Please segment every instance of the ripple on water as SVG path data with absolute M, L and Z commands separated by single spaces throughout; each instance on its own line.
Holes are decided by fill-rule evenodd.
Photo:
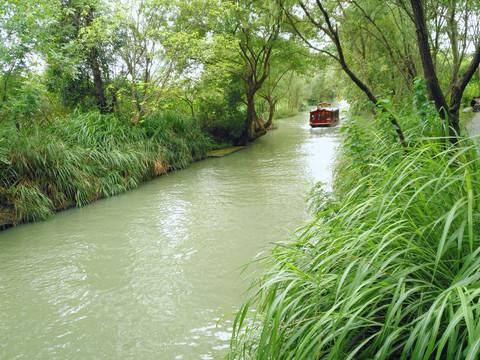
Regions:
M 221 359 L 227 350 L 232 329 L 232 319 L 217 320 L 239 308 L 246 285 L 239 276 L 241 266 L 249 261 L 259 252 L 269 248 L 271 242 L 282 240 L 309 218 L 304 197 L 313 181 L 329 181 L 331 160 L 336 143 L 335 129 L 314 131 L 308 126 L 307 115 L 278 121 L 278 128 L 242 150 L 226 157 L 206 160 L 192 165 L 189 169 L 169 174 L 142 185 L 139 189 L 88 206 L 59 213 L 51 221 L 23 226 L 0 233 L 0 338 L 0 358 L 44 359 L 57 358 L 102 358 Z

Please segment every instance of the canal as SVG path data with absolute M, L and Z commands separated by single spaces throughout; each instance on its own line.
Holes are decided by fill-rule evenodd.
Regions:
M 62 212 L 46 222 L 24 225 L 0 233 L 0 359 L 222 359 L 228 349 L 233 317 L 228 317 L 217 324 L 220 318 L 235 311 L 241 304 L 246 285 L 238 269 L 257 254 L 270 248 L 272 242 L 284 239 L 309 219 L 305 195 L 313 183 L 318 181 L 329 182 L 338 129 L 309 129 L 307 114 L 277 121 L 278 128 L 244 149 L 223 158 L 213 158 L 191 165 L 188 169 L 163 176 L 146 183 L 138 189 L 79 208 Z

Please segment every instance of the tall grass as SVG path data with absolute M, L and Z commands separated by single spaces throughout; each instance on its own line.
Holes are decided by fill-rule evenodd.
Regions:
M 83 114 L 76 113 L 59 119 L 46 126 L 22 127 L 19 131 L 13 126 L 2 126 L 0 133 L 0 226 L 14 225 L 22 222 L 41 220 L 50 216 L 54 211 L 74 206 L 82 206 L 100 198 L 111 196 L 139 186 L 141 182 L 171 170 L 185 168 L 189 163 L 203 158 L 212 145 L 210 140 L 196 128 L 192 121 L 175 114 L 155 114 L 134 128 L 129 124 L 121 122 L 112 116 L 95 113 Z
M 408 153 L 396 146 L 390 131 L 377 122 L 373 126 L 353 124 L 344 133 L 344 144 L 335 181 L 341 184 L 333 194 L 324 194 L 314 191 L 316 218 L 312 223 L 301 229 L 290 239 L 276 245 L 272 251 L 254 263 L 260 266 L 250 289 L 250 296 L 236 315 L 230 359 L 478 359 L 480 355 L 480 166 L 478 142 L 465 138 L 452 148 L 441 138 L 422 136 L 428 126 L 416 117 L 417 127 L 411 126 Z

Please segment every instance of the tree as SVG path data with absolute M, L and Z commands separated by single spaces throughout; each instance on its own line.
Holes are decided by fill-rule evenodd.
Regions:
M 459 112 L 462 95 L 465 88 L 479 64 L 480 50 L 478 46 L 478 36 L 471 32 L 472 27 L 478 26 L 479 15 L 477 3 L 469 0 L 436 2 L 428 3 L 429 15 L 425 15 L 425 9 L 421 1 L 411 0 L 409 4 L 402 0 L 396 2 L 363 1 L 359 0 L 343 1 L 323 1 L 317 0 L 314 4 L 301 1 L 276 0 L 287 12 L 289 21 L 311 49 L 327 55 L 340 65 L 342 69 L 376 107 L 379 103 L 378 93 L 387 91 L 388 77 L 379 82 L 367 70 L 366 66 L 373 61 L 367 57 L 367 50 L 375 52 L 377 61 L 387 56 L 396 71 L 390 80 L 402 79 L 406 87 L 410 89 L 418 67 L 422 67 L 427 83 L 427 89 L 441 116 L 449 120 L 451 140 L 459 131 Z M 477 44 L 469 64 L 464 72 L 460 74 L 460 66 L 466 57 L 468 49 L 475 40 Z M 396 128 L 400 141 L 406 146 L 401 128 L 394 116 L 390 116 L 391 122 Z M 443 86 L 438 77 L 439 65 L 442 73 L 448 73 L 450 77 L 442 76 Z M 370 46 L 366 46 L 367 40 L 362 37 L 361 33 L 369 35 Z M 401 34 L 401 42 L 397 43 L 394 34 Z M 428 31 L 429 20 L 434 30 Z M 410 38 L 415 40 L 417 46 L 413 47 Z M 304 17 L 298 16 L 298 10 L 302 10 Z M 405 22 L 405 18 L 411 20 L 409 25 Z M 312 28 L 317 30 L 317 33 L 312 32 Z M 387 23 L 384 16 L 390 19 Z M 376 53 L 380 48 L 382 53 Z
M 116 3 L 116 16 L 113 22 L 112 41 L 115 47 L 115 51 L 120 60 L 119 64 L 122 68 L 122 74 L 128 78 L 130 83 L 129 89 L 122 89 L 120 95 L 125 95 L 129 98 L 132 124 L 137 125 L 143 117 L 155 110 L 165 95 L 172 91 L 175 86 L 175 82 L 183 71 L 184 67 L 184 57 L 178 51 L 182 48 L 182 44 L 177 45 L 173 39 L 176 35 L 174 30 L 176 26 L 171 19 L 173 15 L 174 3 L 166 0 L 140 0 L 135 2 L 131 2 L 126 5 L 121 0 Z
M 38 55 L 41 51 L 41 49 L 48 48 L 48 33 L 45 29 L 45 25 L 56 21 L 58 17 L 59 2 L 40 0 L 36 1 L 28 0 L 19 0 L 15 1 L 5 1 L 0 8 L 0 77 L 3 83 L 1 89 L 0 108 L 9 101 L 9 87 L 12 85 L 17 88 L 22 86 L 23 80 L 21 75 L 24 70 L 34 68 L 39 60 Z
M 468 83 L 474 74 L 480 63 L 480 45 L 477 44 L 475 51 L 469 64 L 462 76 L 459 76 L 459 71 L 460 63 L 466 48 L 467 31 L 461 32 L 459 28 L 460 25 L 456 18 L 457 5 L 461 4 L 456 1 L 450 1 L 447 13 L 447 19 L 446 23 L 448 36 L 451 44 L 453 62 L 452 67 L 450 84 L 445 92 L 441 88 L 433 58 L 429 41 L 429 32 L 427 28 L 424 6 L 420 1 L 410 0 L 411 10 L 409 13 L 416 28 L 417 40 L 418 48 L 422 62 L 423 69 L 427 84 L 427 89 L 430 97 L 434 102 L 441 118 L 446 119 L 447 117 L 450 127 L 450 141 L 456 143 L 456 137 L 460 132 L 459 117 L 459 113 L 462 95 Z M 464 38 L 463 52 L 459 53 L 458 42 L 459 35 Z M 462 1 L 461 5 L 465 8 L 469 6 L 469 1 Z M 450 99 L 448 103 L 446 94 L 450 93 Z M 467 27 L 468 17 L 464 18 L 467 23 L 463 26 Z M 405 9 L 410 10 L 403 4 Z
M 238 77 L 244 83 L 246 114 L 244 128 L 240 136 L 235 142 L 239 145 L 243 145 L 265 134 L 266 130 L 261 124 L 256 109 L 256 101 L 257 93 L 268 77 L 271 67 L 270 63 L 281 32 L 281 19 L 280 14 L 269 7 L 267 2 L 262 0 L 225 0 L 221 2 L 222 14 L 220 18 L 206 17 L 204 22 L 201 26 L 211 31 L 205 33 L 205 39 L 208 44 L 208 50 L 204 53 L 203 64 L 209 67 L 213 67 L 220 71 L 226 71 Z M 206 1 L 203 6 L 210 4 Z
M 76 106 L 83 103 L 88 105 L 88 98 L 93 96 L 97 109 L 102 113 L 112 112 L 108 106 L 105 94 L 103 69 L 108 68 L 106 61 L 105 46 L 101 35 L 105 30 L 98 28 L 103 24 L 100 20 L 105 12 L 102 2 L 87 0 L 66 0 L 61 3 L 58 20 L 46 27 L 50 41 L 49 46 L 43 50 L 42 54 L 50 67 L 47 71 L 50 90 L 60 93 L 64 103 L 70 106 Z M 93 81 L 93 90 L 90 86 Z
M 94 43 L 89 46 L 89 61 L 92 71 L 94 83 L 94 90 L 95 96 L 97 103 L 100 112 L 105 113 L 109 112 L 106 101 L 102 81 L 102 75 L 100 66 L 99 61 L 99 56 L 97 47 Z M 86 16 L 85 16 L 87 28 L 91 27 L 94 20 L 94 15 L 93 4 L 91 4 L 86 6 Z
M 195 100 L 197 122 L 202 129 L 212 134 L 216 141 L 220 143 L 235 143 L 242 133 L 244 129 L 246 114 L 246 106 L 244 102 L 244 94 L 245 94 L 243 81 L 237 76 L 228 72 L 221 73 L 213 71 L 202 72 L 202 80 L 198 83 L 199 91 L 197 98 Z
M 294 77 L 302 77 L 302 74 L 308 73 L 309 69 L 313 69 L 311 57 L 301 44 L 290 36 L 286 38 L 282 37 L 278 39 L 278 43 L 274 50 L 270 63 L 270 67 L 267 78 L 262 87 L 258 90 L 258 95 L 264 99 L 268 105 L 268 117 L 264 124 L 258 124 L 266 129 L 271 126 L 275 113 L 277 103 L 294 89 L 292 85 Z
M 342 13 L 341 1 L 334 2 L 317 0 L 314 5 L 300 1 L 289 2 L 286 0 L 277 0 L 278 3 L 285 12 L 291 25 L 295 31 L 304 41 L 310 49 L 328 56 L 335 61 L 359 89 L 364 93 L 374 106 L 378 106 L 379 102 L 379 98 L 375 94 L 367 76 L 362 79 L 362 72 L 355 69 L 354 65 L 358 63 L 354 57 L 349 55 L 348 51 L 345 50 L 344 43 L 351 37 L 341 31 L 346 22 L 342 22 L 342 27 L 339 26 L 341 20 L 335 16 Z M 395 128 L 400 141 L 403 147 L 407 147 L 404 135 L 401 127 L 396 117 L 390 114 L 390 121 Z M 303 12 L 304 17 L 298 16 L 299 11 Z M 331 13 L 336 17 L 332 18 Z
M 248 2 L 239 6 L 237 12 L 237 26 L 234 30 L 234 34 L 239 40 L 238 45 L 240 50 L 239 53 L 243 63 L 242 71 L 236 73 L 244 82 L 246 87 L 245 91 L 246 99 L 247 111 L 244 130 L 240 138 L 239 142 L 243 144 L 265 134 L 266 130 L 259 125 L 258 116 L 255 109 L 255 95 L 262 86 L 270 73 L 272 52 L 280 33 L 281 26 L 279 17 L 272 16 L 267 12 L 268 16 L 262 16 L 265 12 L 265 8 L 257 2 Z
M 281 14 L 268 5 L 268 1 L 260 0 L 223 0 L 219 2 L 211 0 L 199 0 L 190 2 L 179 2 L 178 9 L 177 23 L 182 25 L 180 32 L 182 39 L 190 44 L 188 52 L 191 60 L 202 63 L 200 67 L 204 72 L 210 72 L 213 68 L 219 75 L 227 72 L 236 76 L 243 82 L 244 86 L 246 113 L 244 128 L 239 138 L 235 140 L 237 144 L 245 144 L 266 133 L 259 119 L 256 108 L 256 100 L 259 90 L 265 82 L 271 69 L 270 63 L 282 30 L 281 26 L 282 22 Z

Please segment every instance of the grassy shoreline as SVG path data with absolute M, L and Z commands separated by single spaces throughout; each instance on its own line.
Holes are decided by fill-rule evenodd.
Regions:
M 77 206 L 83 206 L 99 199 L 115 195 L 137 187 L 145 181 L 173 170 L 185 168 L 188 164 L 206 158 L 208 153 L 214 146 L 211 140 L 194 125 L 192 121 L 175 114 L 155 114 L 134 128 L 129 123 L 122 123 L 112 116 L 92 113 L 88 114 L 73 114 L 42 126 L 22 127 L 18 129 L 13 125 L 1 126 L 0 135 L 0 230 L 23 223 L 44 220 L 58 211 Z
M 381 117 L 370 121 L 351 121 L 343 130 L 343 146 L 337 157 L 334 192 L 328 193 L 317 187 L 312 191 L 311 199 L 316 219 L 254 262 L 250 296 L 236 314 L 229 359 L 440 359 L 477 359 L 480 355 L 479 337 L 480 319 L 479 287 L 480 271 L 480 151 L 478 142 L 466 137 L 459 137 L 459 142 L 453 146 L 445 138 L 445 124 L 427 104 L 423 104 L 425 112 L 407 114 L 401 119 L 408 141 L 408 149 L 401 147 L 387 121 Z

